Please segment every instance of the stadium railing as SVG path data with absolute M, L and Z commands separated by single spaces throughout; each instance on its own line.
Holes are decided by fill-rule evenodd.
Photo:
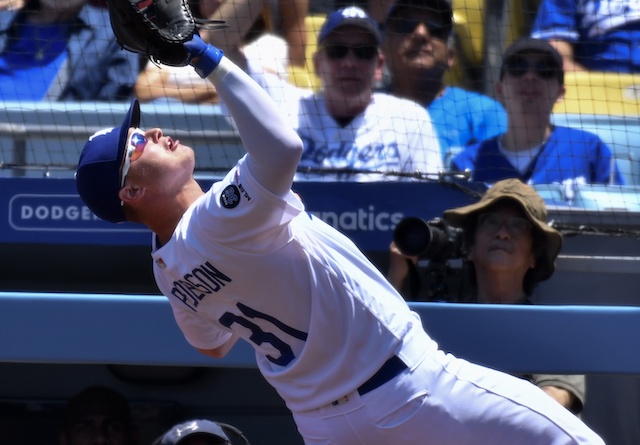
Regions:
M 4 102 L 0 112 L 0 167 L 0 176 L 64 176 L 68 177 L 74 169 L 83 146 L 89 135 L 101 129 L 120 125 L 130 103 L 103 103 L 95 102 L 81 103 L 59 102 Z M 178 102 L 142 104 L 141 127 L 146 128 L 158 127 L 171 132 L 172 137 L 189 144 L 195 149 L 197 169 L 203 171 L 226 171 L 244 152 L 239 136 L 232 128 L 220 110 L 220 106 L 189 105 Z M 207 147 L 215 147 L 215 150 L 203 150 Z
M 156 417 L 161 401 L 172 413 L 178 403 L 223 418 L 230 416 L 257 437 L 287 437 L 279 443 L 297 443 L 295 428 L 271 392 L 262 390 L 253 351 L 246 343 L 240 341 L 226 358 L 214 359 L 202 355 L 189 346 L 175 323 L 168 300 L 161 295 L 109 295 L 60 293 L 0 292 L 0 368 L 14 378 L 6 382 L 0 404 L 4 414 L 15 423 L 34 425 L 33 410 L 49 408 L 52 394 L 71 394 L 90 382 L 117 386 L 136 401 L 151 401 Z M 587 374 L 588 396 L 583 419 L 611 445 L 637 445 L 639 436 L 637 425 L 640 356 L 636 352 L 634 339 L 640 338 L 640 307 L 555 305 L 547 306 L 477 305 L 446 303 L 408 303 L 420 316 L 427 332 L 445 350 L 467 360 L 508 372 Z M 147 424 L 155 418 L 144 417 Z
M 0 114 L 0 176 L 21 176 L 27 174 L 37 176 L 59 174 L 68 176 L 75 166 L 80 152 L 88 135 L 102 128 L 120 125 L 129 103 L 5 102 Z M 175 102 L 142 104 L 142 126 L 162 128 L 171 131 L 171 135 L 193 145 L 196 151 L 196 167 L 198 171 L 226 171 L 244 152 L 239 136 L 232 128 L 217 106 L 188 105 Z M 640 108 L 637 114 L 615 115 L 598 113 L 577 113 L 575 108 L 566 106 L 553 114 L 553 120 L 556 124 L 577 127 L 598 134 L 612 149 L 626 180 L 625 185 L 640 185 Z M 204 150 L 213 146 L 215 150 Z
M 200 354 L 187 344 L 174 321 L 168 300 L 164 296 L 4 292 L 0 296 L 0 324 L 4 333 L 0 338 L 0 361 L 21 363 L 105 363 L 139 365 L 208 366 L 221 367 L 255 367 L 255 358 L 252 349 L 241 341 L 225 359 L 215 360 Z M 545 306 L 457 304 L 448 303 L 410 303 L 411 307 L 421 316 L 425 329 L 447 351 L 475 362 L 510 372 L 624 374 L 640 374 L 640 355 L 636 354 L 628 339 L 640 338 L 640 307 L 576 306 L 555 305 Z

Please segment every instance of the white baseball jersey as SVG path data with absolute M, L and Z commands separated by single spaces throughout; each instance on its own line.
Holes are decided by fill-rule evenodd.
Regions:
M 155 278 L 161 291 L 168 297 L 176 319 L 188 342 L 198 349 L 211 350 L 241 337 L 255 348 L 258 368 L 291 410 L 298 429 L 308 445 L 379 445 L 396 444 L 461 445 L 489 444 L 496 445 L 563 445 L 574 444 L 603 445 L 602 441 L 578 419 L 531 383 L 445 355 L 426 334 L 419 318 L 381 274 L 348 238 L 307 212 L 290 188 L 301 151 L 300 140 L 265 92 L 237 67 L 224 59 L 210 77 L 235 119 L 248 154 L 218 183 L 192 203 L 179 222 L 169 242 L 153 250 Z M 403 369 L 399 374 L 382 365 L 401 362 Z M 363 389 L 374 374 L 379 376 L 374 388 Z
M 415 102 L 383 93 L 374 93 L 371 102 L 365 110 L 344 127 L 340 126 L 327 110 L 323 94 L 315 94 L 312 90 L 297 88 L 279 76 L 263 72 L 260 66 L 248 61 L 248 72 L 269 94 L 289 118 L 291 124 L 303 141 L 304 150 L 299 169 L 322 170 L 350 170 L 378 172 L 393 172 L 430 174 L 434 179 L 443 169 L 440 147 L 429 113 Z M 398 180 L 399 176 L 387 176 L 379 174 L 329 173 L 325 171 L 313 173 L 298 173 L 298 179 L 331 180 L 378 181 L 385 179 Z
M 154 252 L 154 271 L 160 290 L 169 297 L 177 321 L 191 346 L 210 350 L 219 346 L 235 332 L 255 348 L 258 365 L 263 375 L 276 389 L 292 410 L 305 410 L 325 405 L 354 390 L 375 373 L 386 359 L 397 353 L 410 367 L 417 364 L 428 350 L 437 348 L 423 331 L 419 317 L 410 311 L 404 300 L 350 240 L 317 218 L 306 213 L 295 195 L 279 198 L 265 190 L 251 175 L 243 160 L 223 181 L 214 184 L 207 194 L 195 203 L 183 217 L 171 241 Z

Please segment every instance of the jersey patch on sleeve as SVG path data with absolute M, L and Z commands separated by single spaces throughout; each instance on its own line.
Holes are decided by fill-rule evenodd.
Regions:
M 240 193 L 238 188 L 234 185 L 228 185 L 222 192 L 220 196 L 220 203 L 224 208 L 231 209 L 237 207 L 240 201 Z

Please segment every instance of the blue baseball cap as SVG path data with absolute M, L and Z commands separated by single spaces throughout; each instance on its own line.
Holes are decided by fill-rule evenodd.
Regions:
M 84 203 L 101 219 L 116 223 L 126 221 L 121 201 L 117 194 L 121 188 L 121 178 L 128 133 L 131 127 L 140 127 L 140 108 L 138 100 L 134 99 L 121 126 L 101 130 L 90 136 L 82 151 L 75 176 L 77 190 Z
M 183 442 L 186 438 L 196 436 L 203 436 L 212 439 L 221 444 L 231 444 L 230 440 L 218 423 L 208 420 L 203 419 L 201 420 L 193 420 L 181 423 L 174 426 L 168 431 L 160 437 L 154 441 L 153 445 L 178 445 Z
M 358 7 L 352 6 L 340 9 L 333 12 L 328 15 L 320 30 L 317 43 L 322 44 L 331 33 L 341 26 L 351 25 L 360 27 L 371 33 L 374 37 L 377 45 L 381 42 L 379 26 L 365 11 Z
M 564 84 L 564 78 L 563 59 L 557 50 L 545 40 L 537 39 L 525 36 L 512 43 L 505 51 L 503 55 L 502 64 L 500 70 L 500 74 L 499 78 L 503 79 L 507 62 L 513 57 L 521 53 L 527 53 L 538 54 L 549 57 L 555 67 L 556 76 L 560 84 Z

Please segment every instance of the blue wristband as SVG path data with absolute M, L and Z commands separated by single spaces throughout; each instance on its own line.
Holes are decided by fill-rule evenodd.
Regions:
M 184 43 L 185 48 L 189 54 L 189 64 L 193 66 L 200 77 L 205 78 L 216 68 L 224 55 L 223 51 L 212 45 L 205 43 L 196 33 L 189 42 Z

